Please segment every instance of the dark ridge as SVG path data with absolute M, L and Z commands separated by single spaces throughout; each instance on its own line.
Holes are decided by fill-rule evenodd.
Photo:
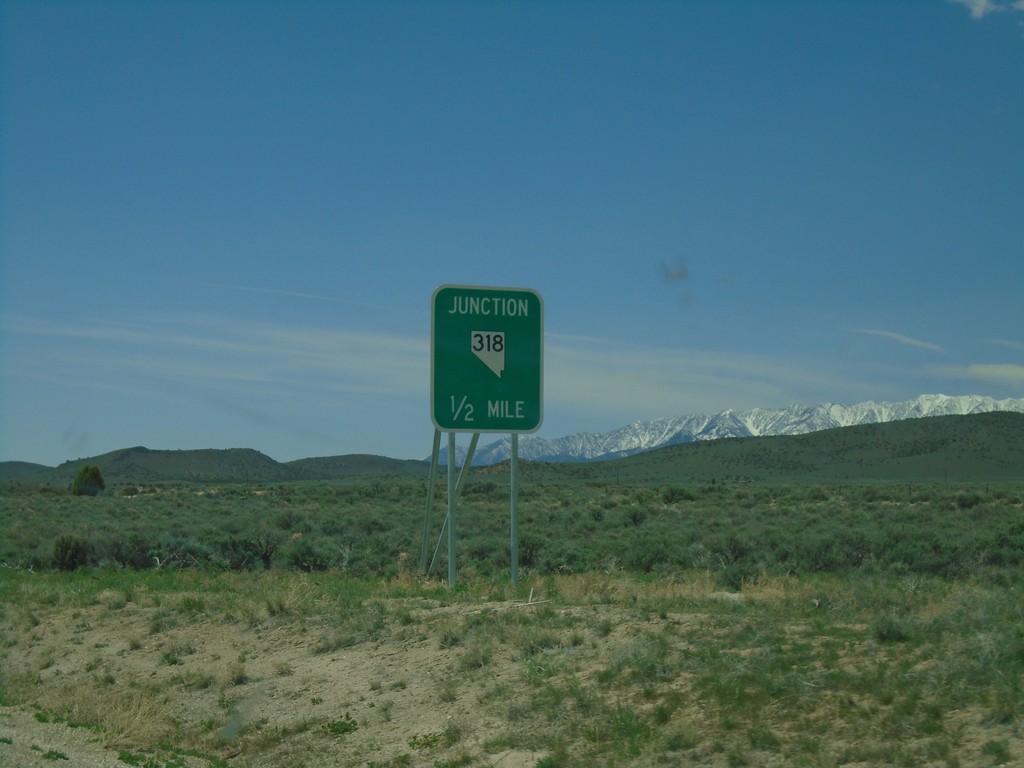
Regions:
M 535 461 L 521 464 L 531 479 L 543 482 L 569 481 L 639 483 L 706 481 L 759 482 L 890 482 L 923 481 L 992 482 L 1024 480 L 1024 413 L 992 412 L 963 416 L 940 416 L 846 427 L 793 436 L 731 438 L 679 444 L 619 459 L 572 463 Z M 0 462 L 0 482 L 68 486 L 83 465 L 98 465 L 108 485 L 184 482 L 262 484 L 301 481 L 323 481 L 394 476 L 426 476 L 430 462 L 361 454 L 310 458 L 281 463 L 253 449 L 154 450 L 139 446 L 63 463 L 55 468 L 18 461 Z M 507 461 L 490 468 L 474 468 L 474 473 L 507 471 Z

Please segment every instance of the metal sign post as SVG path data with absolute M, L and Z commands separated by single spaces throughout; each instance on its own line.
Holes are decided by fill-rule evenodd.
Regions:
M 539 294 L 529 289 L 455 285 L 442 285 L 433 292 L 431 311 L 431 417 L 436 427 L 420 563 L 424 567 L 441 432 L 448 432 L 448 553 L 449 584 L 454 586 L 456 579 L 455 524 L 457 497 L 480 432 L 510 432 L 512 443 L 510 470 L 510 540 L 513 585 L 518 584 L 518 435 L 539 430 L 543 409 L 543 304 Z M 455 432 L 469 432 L 475 435 L 456 481 Z
M 448 438 L 448 560 L 448 574 L 449 586 L 454 586 L 456 581 L 456 509 L 457 505 L 456 464 L 455 450 L 456 446 L 455 432 L 448 432 Z
M 511 570 L 511 581 L 513 586 L 518 586 L 518 571 L 519 551 L 518 526 L 518 433 L 511 434 L 510 483 L 510 548 Z

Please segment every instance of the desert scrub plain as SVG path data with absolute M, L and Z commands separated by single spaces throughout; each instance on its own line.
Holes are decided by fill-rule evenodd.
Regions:
M 237 487 L 177 485 L 115 488 L 91 499 L 10 486 L 1 498 L 5 536 L 0 553 L 0 765 L 281 766 L 809 766 L 1018 766 L 1024 759 L 1024 490 L 1018 485 L 701 485 L 531 484 L 521 491 L 522 581 L 517 589 L 507 582 L 507 486 L 485 474 L 471 479 L 460 502 L 459 583 L 454 589 L 417 569 L 426 485 L 409 480 Z M 427 545 L 432 550 L 441 523 L 436 520 Z

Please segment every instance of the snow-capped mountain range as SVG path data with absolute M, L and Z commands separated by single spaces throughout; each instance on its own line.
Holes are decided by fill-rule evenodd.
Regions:
M 636 422 L 606 433 L 578 433 L 554 439 L 525 435 L 519 439 L 519 457 L 528 460 L 575 462 L 616 458 L 675 444 L 734 437 L 794 435 L 839 427 L 942 415 L 964 415 L 995 411 L 1024 412 L 1024 399 L 995 399 L 984 396 L 921 395 L 915 399 L 901 402 L 866 402 L 854 405 L 823 403 L 809 406 L 797 405 L 775 410 L 757 408 L 742 412 L 729 409 L 713 415 L 689 415 Z M 473 465 L 490 465 L 508 459 L 511 452 L 511 438 L 506 437 L 478 448 L 473 458 Z M 464 462 L 465 449 L 459 446 L 458 462 Z M 447 449 L 441 449 L 441 462 L 446 463 Z

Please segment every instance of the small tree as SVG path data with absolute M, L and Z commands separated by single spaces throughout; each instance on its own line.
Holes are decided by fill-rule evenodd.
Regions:
M 97 496 L 105 487 L 105 483 L 101 473 L 98 467 L 86 465 L 79 471 L 72 484 L 71 491 L 73 495 L 78 496 L 82 495 Z

